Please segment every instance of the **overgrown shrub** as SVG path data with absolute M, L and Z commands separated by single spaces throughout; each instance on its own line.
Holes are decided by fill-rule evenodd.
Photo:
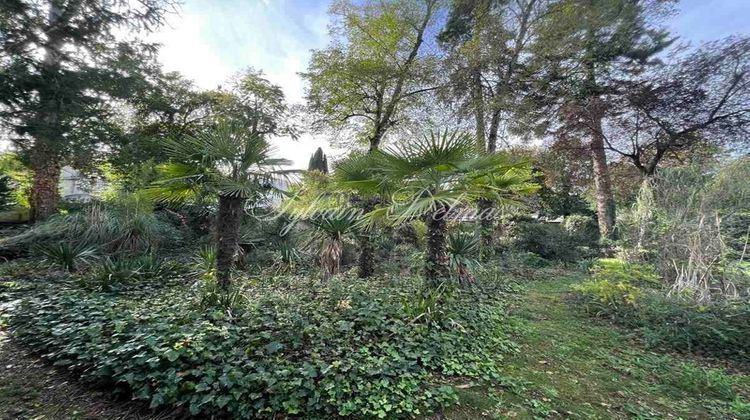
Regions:
M 586 282 L 572 286 L 576 298 L 576 302 L 582 305 L 585 311 L 596 316 L 604 316 L 614 318 L 632 317 L 635 311 L 635 306 L 641 294 L 641 290 L 637 287 L 625 281 L 616 282 L 612 282 L 608 280 L 596 280 Z
M 148 206 L 140 207 L 122 207 L 96 203 L 85 206 L 81 211 L 56 215 L 19 235 L 0 240 L 0 248 L 12 248 L 27 250 L 39 244 L 60 241 L 97 248 L 101 253 L 139 254 L 158 248 L 175 246 L 180 243 L 181 234 L 176 228 L 160 218 Z
M 510 248 L 514 250 L 532 252 L 546 259 L 552 260 L 571 261 L 575 260 L 578 256 L 574 245 L 566 233 L 558 223 L 547 223 L 532 221 L 523 221 L 517 223 L 511 228 L 510 235 Z
M 592 278 L 598 281 L 609 281 L 613 283 L 628 283 L 641 286 L 658 286 L 660 282 L 660 278 L 653 267 L 647 264 L 627 262 L 621 259 L 611 258 L 600 258 L 595 262 L 591 268 Z
M 706 305 L 700 305 L 688 300 L 666 297 L 653 291 L 644 295 L 638 306 L 638 317 L 626 324 L 638 328 L 648 344 L 655 346 L 660 346 L 683 352 L 695 352 L 709 355 L 732 358 L 750 364 L 750 304 L 746 302 L 716 302 Z
M 247 290 L 247 300 L 230 316 L 221 308 L 202 309 L 185 284 L 160 282 L 114 293 L 93 293 L 58 285 L 29 294 L 10 321 L 15 338 L 54 363 L 82 375 L 86 380 L 127 388 L 136 399 L 148 401 L 152 407 L 177 406 L 200 416 L 263 417 L 285 416 L 320 417 L 340 416 L 363 417 L 402 417 L 423 415 L 438 407 L 454 402 L 457 396 L 442 376 L 464 376 L 491 381 L 499 377 L 501 354 L 514 348 L 501 332 L 505 324 L 502 305 L 494 298 L 475 291 L 447 290 L 421 307 L 407 306 L 403 302 L 417 302 L 425 289 L 421 281 L 409 279 L 367 283 L 337 276 L 324 283 L 296 277 L 269 278 Z M 429 308 L 439 308 L 440 316 L 424 316 Z
M 564 230 L 575 244 L 582 247 L 596 248 L 600 237 L 599 229 L 597 221 L 593 217 L 584 215 L 574 215 L 565 216 L 562 226 Z
M 640 288 L 636 285 L 652 285 L 657 278 L 652 268 L 641 264 L 629 264 L 613 259 L 602 259 L 592 268 L 594 280 L 572 286 L 574 303 L 592 315 L 608 318 L 620 324 L 637 329 L 648 344 L 684 352 L 695 352 L 724 357 L 728 357 L 750 363 L 750 303 L 742 300 L 722 300 L 703 305 L 695 303 L 691 296 L 667 295 L 661 290 L 650 288 Z

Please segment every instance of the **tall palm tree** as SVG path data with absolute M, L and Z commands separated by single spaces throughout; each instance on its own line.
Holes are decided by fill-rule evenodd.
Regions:
M 230 287 L 230 274 L 238 248 L 240 226 L 246 203 L 257 201 L 273 190 L 273 181 L 291 172 L 280 170 L 281 166 L 290 164 L 289 160 L 272 158 L 274 150 L 264 138 L 241 125 L 223 122 L 216 127 L 194 136 L 189 136 L 178 141 L 166 141 L 165 149 L 171 161 L 158 167 L 161 178 L 152 188 L 155 197 L 167 201 L 185 201 L 202 194 L 212 194 L 218 198 L 218 212 L 216 221 L 217 281 L 221 288 Z
M 529 162 L 500 153 L 478 154 L 473 138 L 458 133 L 446 132 L 431 132 L 421 138 L 369 154 L 362 159 L 369 159 L 369 166 L 377 169 L 375 175 L 367 180 L 354 180 L 345 184 L 366 191 L 397 187 L 390 201 L 385 206 L 370 213 L 372 219 L 382 217 L 398 225 L 422 217 L 427 224 L 426 277 L 437 283 L 448 277 L 449 265 L 446 247 L 447 221 L 452 210 L 474 204 L 481 199 L 507 204 L 519 204 L 518 196 L 535 191 L 539 187 L 531 182 L 532 171 Z

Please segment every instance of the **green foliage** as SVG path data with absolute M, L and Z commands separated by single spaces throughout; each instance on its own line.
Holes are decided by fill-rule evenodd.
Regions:
M 108 257 L 104 258 L 99 265 L 95 267 L 92 273 L 83 278 L 83 284 L 88 287 L 94 287 L 100 290 L 107 291 L 115 291 L 126 287 L 130 284 L 166 276 L 172 274 L 177 270 L 174 264 L 170 264 L 165 260 L 153 254 L 145 254 L 145 255 L 114 258 Z
M 13 188 L 11 184 L 11 179 L 6 175 L 0 175 L 0 211 L 6 210 L 11 207 L 15 203 L 12 197 L 13 193 Z
M 595 218 L 591 216 L 577 214 L 573 214 L 565 217 L 562 225 L 563 229 L 577 246 L 595 247 L 599 240 L 600 234 L 597 222 Z
M 61 284 L 30 293 L 10 321 L 16 339 L 60 367 L 64 367 L 95 383 L 125 385 L 136 399 L 148 402 L 152 407 L 181 406 L 199 416 L 262 417 L 285 415 L 308 417 L 405 417 L 422 415 L 455 401 L 455 391 L 440 378 L 458 376 L 492 381 L 498 379 L 503 354 L 514 347 L 501 332 L 505 323 L 502 305 L 496 297 L 458 290 L 428 299 L 434 302 L 406 307 L 403 302 L 418 302 L 417 295 L 425 289 L 421 281 L 401 278 L 396 282 L 360 282 L 336 278 L 324 283 L 291 277 L 271 278 L 242 292 L 246 297 L 229 316 L 222 301 L 206 302 L 191 299 L 186 285 L 164 280 L 119 290 L 117 294 L 85 291 Z M 436 306 L 444 315 L 433 317 Z
M 26 167 L 17 154 L 9 152 L 0 153 L 0 173 L 3 177 L 7 177 L 4 183 L 7 183 L 6 188 L 12 192 L 7 193 L 5 200 L 6 206 L 15 205 L 26 208 L 29 207 L 28 193 L 31 186 L 31 171 Z
M 94 203 L 83 207 L 80 211 L 57 215 L 41 223 L 36 224 L 33 228 L 23 233 L 0 241 L 0 247 L 16 247 L 27 249 L 37 244 L 59 241 L 79 244 L 84 247 L 96 247 L 101 253 L 128 254 L 138 254 L 162 247 L 175 246 L 182 235 L 172 226 L 156 215 L 149 207 L 124 205 Z
M 704 398 L 716 398 L 724 400 L 733 400 L 738 396 L 732 387 L 734 383 L 733 378 L 725 373 L 722 369 L 708 368 L 701 367 L 691 363 L 682 363 L 678 371 L 663 379 L 666 383 L 686 393 Z
M 641 290 L 637 287 L 626 282 L 613 282 L 606 280 L 595 280 L 573 285 L 572 289 L 579 303 L 583 305 L 585 311 L 596 316 L 605 316 L 609 317 L 626 316 L 627 313 L 632 312 L 641 295 Z
M 663 291 L 652 288 L 659 280 L 652 268 L 641 264 L 628 264 L 616 259 L 599 259 L 592 269 L 593 280 L 573 285 L 574 301 L 582 305 L 585 311 L 596 316 L 605 316 L 618 323 L 637 329 L 648 344 L 685 352 L 696 352 L 741 360 L 747 357 L 747 350 L 750 346 L 750 304 L 742 300 L 718 301 L 703 305 L 694 303 L 690 297 L 674 296 L 665 296 Z M 645 286 L 642 290 L 635 285 Z
M 322 148 L 319 147 L 309 160 L 308 171 L 316 170 L 322 173 L 328 173 L 328 161 L 326 156 L 323 152 Z
M 38 245 L 33 252 L 40 255 L 45 262 L 58 266 L 64 270 L 70 272 L 76 272 L 82 263 L 88 262 L 94 259 L 96 253 L 95 248 L 91 247 L 84 243 L 60 242 L 54 244 Z
M 512 222 L 506 227 L 505 238 L 506 246 L 513 250 L 535 253 L 543 258 L 551 260 L 572 261 L 581 256 L 575 249 L 575 245 L 559 224 L 520 220 Z
M 426 28 L 434 18 L 437 8 L 434 0 L 422 3 L 405 0 L 393 0 L 372 4 L 344 0 L 335 2 L 332 8 L 331 45 L 324 49 L 313 51 L 307 70 L 300 75 L 310 84 L 306 92 L 307 103 L 318 116 L 318 125 L 332 129 L 350 128 L 357 139 L 369 142 L 370 148 L 377 148 L 381 139 L 389 128 L 409 117 L 408 110 L 417 104 L 416 99 L 426 83 L 431 83 L 435 61 L 422 51 Z
M 637 263 L 630 263 L 620 259 L 612 258 L 600 258 L 594 264 L 591 269 L 593 279 L 597 281 L 605 280 L 614 283 L 628 283 L 640 286 L 658 286 L 660 283 L 660 278 L 653 267 L 647 264 Z
M 473 276 L 471 272 L 480 265 L 478 259 L 480 247 L 480 239 L 472 233 L 459 231 L 454 231 L 449 234 L 447 240 L 447 251 L 450 263 L 451 269 L 461 283 L 473 282 Z
M 225 122 L 212 129 L 204 131 L 194 136 L 188 136 L 180 140 L 165 141 L 166 152 L 171 162 L 157 166 L 160 178 L 149 190 L 148 195 L 160 201 L 179 203 L 187 202 L 195 199 L 206 193 L 257 201 L 273 189 L 271 182 L 283 175 L 277 167 L 289 164 L 289 161 L 270 157 L 274 150 L 265 138 L 258 134 L 254 134 L 238 123 Z
M 320 263 L 323 269 L 325 279 L 339 273 L 342 259 L 345 238 L 356 231 L 361 218 L 359 212 L 355 209 L 349 209 L 343 208 L 339 210 L 319 212 L 306 221 L 313 229 L 310 244 L 317 244 Z

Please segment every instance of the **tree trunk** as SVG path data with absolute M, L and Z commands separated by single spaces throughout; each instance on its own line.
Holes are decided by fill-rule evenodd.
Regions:
M 597 111 L 592 117 L 592 126 L 590 150 L 593 167 L 595 185 L 598 222 L 601 235 L 605 238 L 609 238 L 613 236 L 616 217 L 615 212 L 615 204 L 606 157 L 604 141 L 604 136 L 602 130 L 602 117 Z
M 374 248 L 371 237 L 366 234 L 358 235 L 359 254 L 358 259 L 358 278 L 370 278 L 374 273 Z
M 494 225 L 493 211 L 495 204 L 492 200 L 480 199 L 477 204 L 478 204 L 479 225 L 481 242 L 482 247 L 481 251 L 483 258 L 492 255 L 494 246 Z
M 493 210 L 495 206 L 494 202 L 487 200 L 480 199 L 478 202 L 478 212 L 480 216 L 480 235 L 482 243 L 482 252 L 483 256 L 489 256 L 493 253 L 494 247 L 494 225 Z M 497 149 L 497 142 L 500 117 L 500 111 L 496 110 L 492 113 L 487 140 L 486 153 L 495 153 Z
M 36 142 L 32 149 L 31 153 L 30 166 L 33 172 L 32 186 L 30 195 L 31 213 L 31 220 L 34 222 L 44 220 L 56 213 L 59 200 L 59 185 L 61 168 L 58 162 L 58 158 L 50 151 L 45 146 L 45 142 Z
M 438 284 L 449 276 L 448 260 L 446 239 L 447 233 L 447 224 L 446 217 L 448 209 L 445 205 L 437 204 L 437 208 L 428 216 L 426 221 L 427 227 L 427 236 L 426 275 L 427 280 L 433 284 Z
M 219 195 L 219 208 L 217 218 L 216 228 L 217 254 L 216 258 L 217 268 L 217 281 L 220 287 L 224 289 L 228 289 L 231 282 L 231 272 L 235 259 L 239 244 L 240 227 L 244 210 L 245 199 L 242 198 Z
M 477 150 L 481 153 L 486 152 L 485 126 L 484 101 L 481 77 L 481 69 L 475 68 L 472 72 L 472 80 L 471 85 L 472 99 L 474 111 L 475 123 L 475 130 Z
M 33 172 L 31 195 L 31 221 L 41 221 L 56 213 L 59 199 L 60 161 L 60 154 L 55 151 L 54 146 L 63 140 L 60 125 L 60 104 L 55 93 L 55 89 L 48 86 L 40 90 L 39 95 L 40 106 L 34 118 L 34 143 L 30 152 L 30 166 Z M 43 45 L 44 57 L 41 68 L 42 76 L 53 86 L 60 71 L 60 50 L 62 46 L 62 39 L 56 30 L 49 30 L 47 42 Z M 48 10 L 48 28 L 54 29 L 62 17 L 62 9 L 53 1 Z
M 375 256 L 375 252 L 371 232 L 364 232 L 357 235 L 357 240 L 359 249 L 358 262 L 358 278 L 369 278 L 374 274 Z M 374 198 L 367 198 L 356 200 L 356 204 L 361 208 L 364 214 L 368 213 L 375 209 L 378 200 Z

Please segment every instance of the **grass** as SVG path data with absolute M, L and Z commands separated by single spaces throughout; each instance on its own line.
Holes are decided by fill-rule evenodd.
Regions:
M 625 331 L 578 313 L 565 301 L 564 296 L 570 285 L 583 279 L 581 275 L 568 273 L 561 278 L 527 283 L 512 310 L 510 324 L 521 351 L 507 360 L 506 383 L 498 388 L 475 387 L 460 390 L 460 405 L 444 413 L 446 419 L 565 417 L 587 419 L 635 418 L 644 419 L 679 418 L 727 418 L 750 419 L 750 377 L 740 372 L 729 373 L 725 370 L 679 356 L 656 353 L 648 350 Z

